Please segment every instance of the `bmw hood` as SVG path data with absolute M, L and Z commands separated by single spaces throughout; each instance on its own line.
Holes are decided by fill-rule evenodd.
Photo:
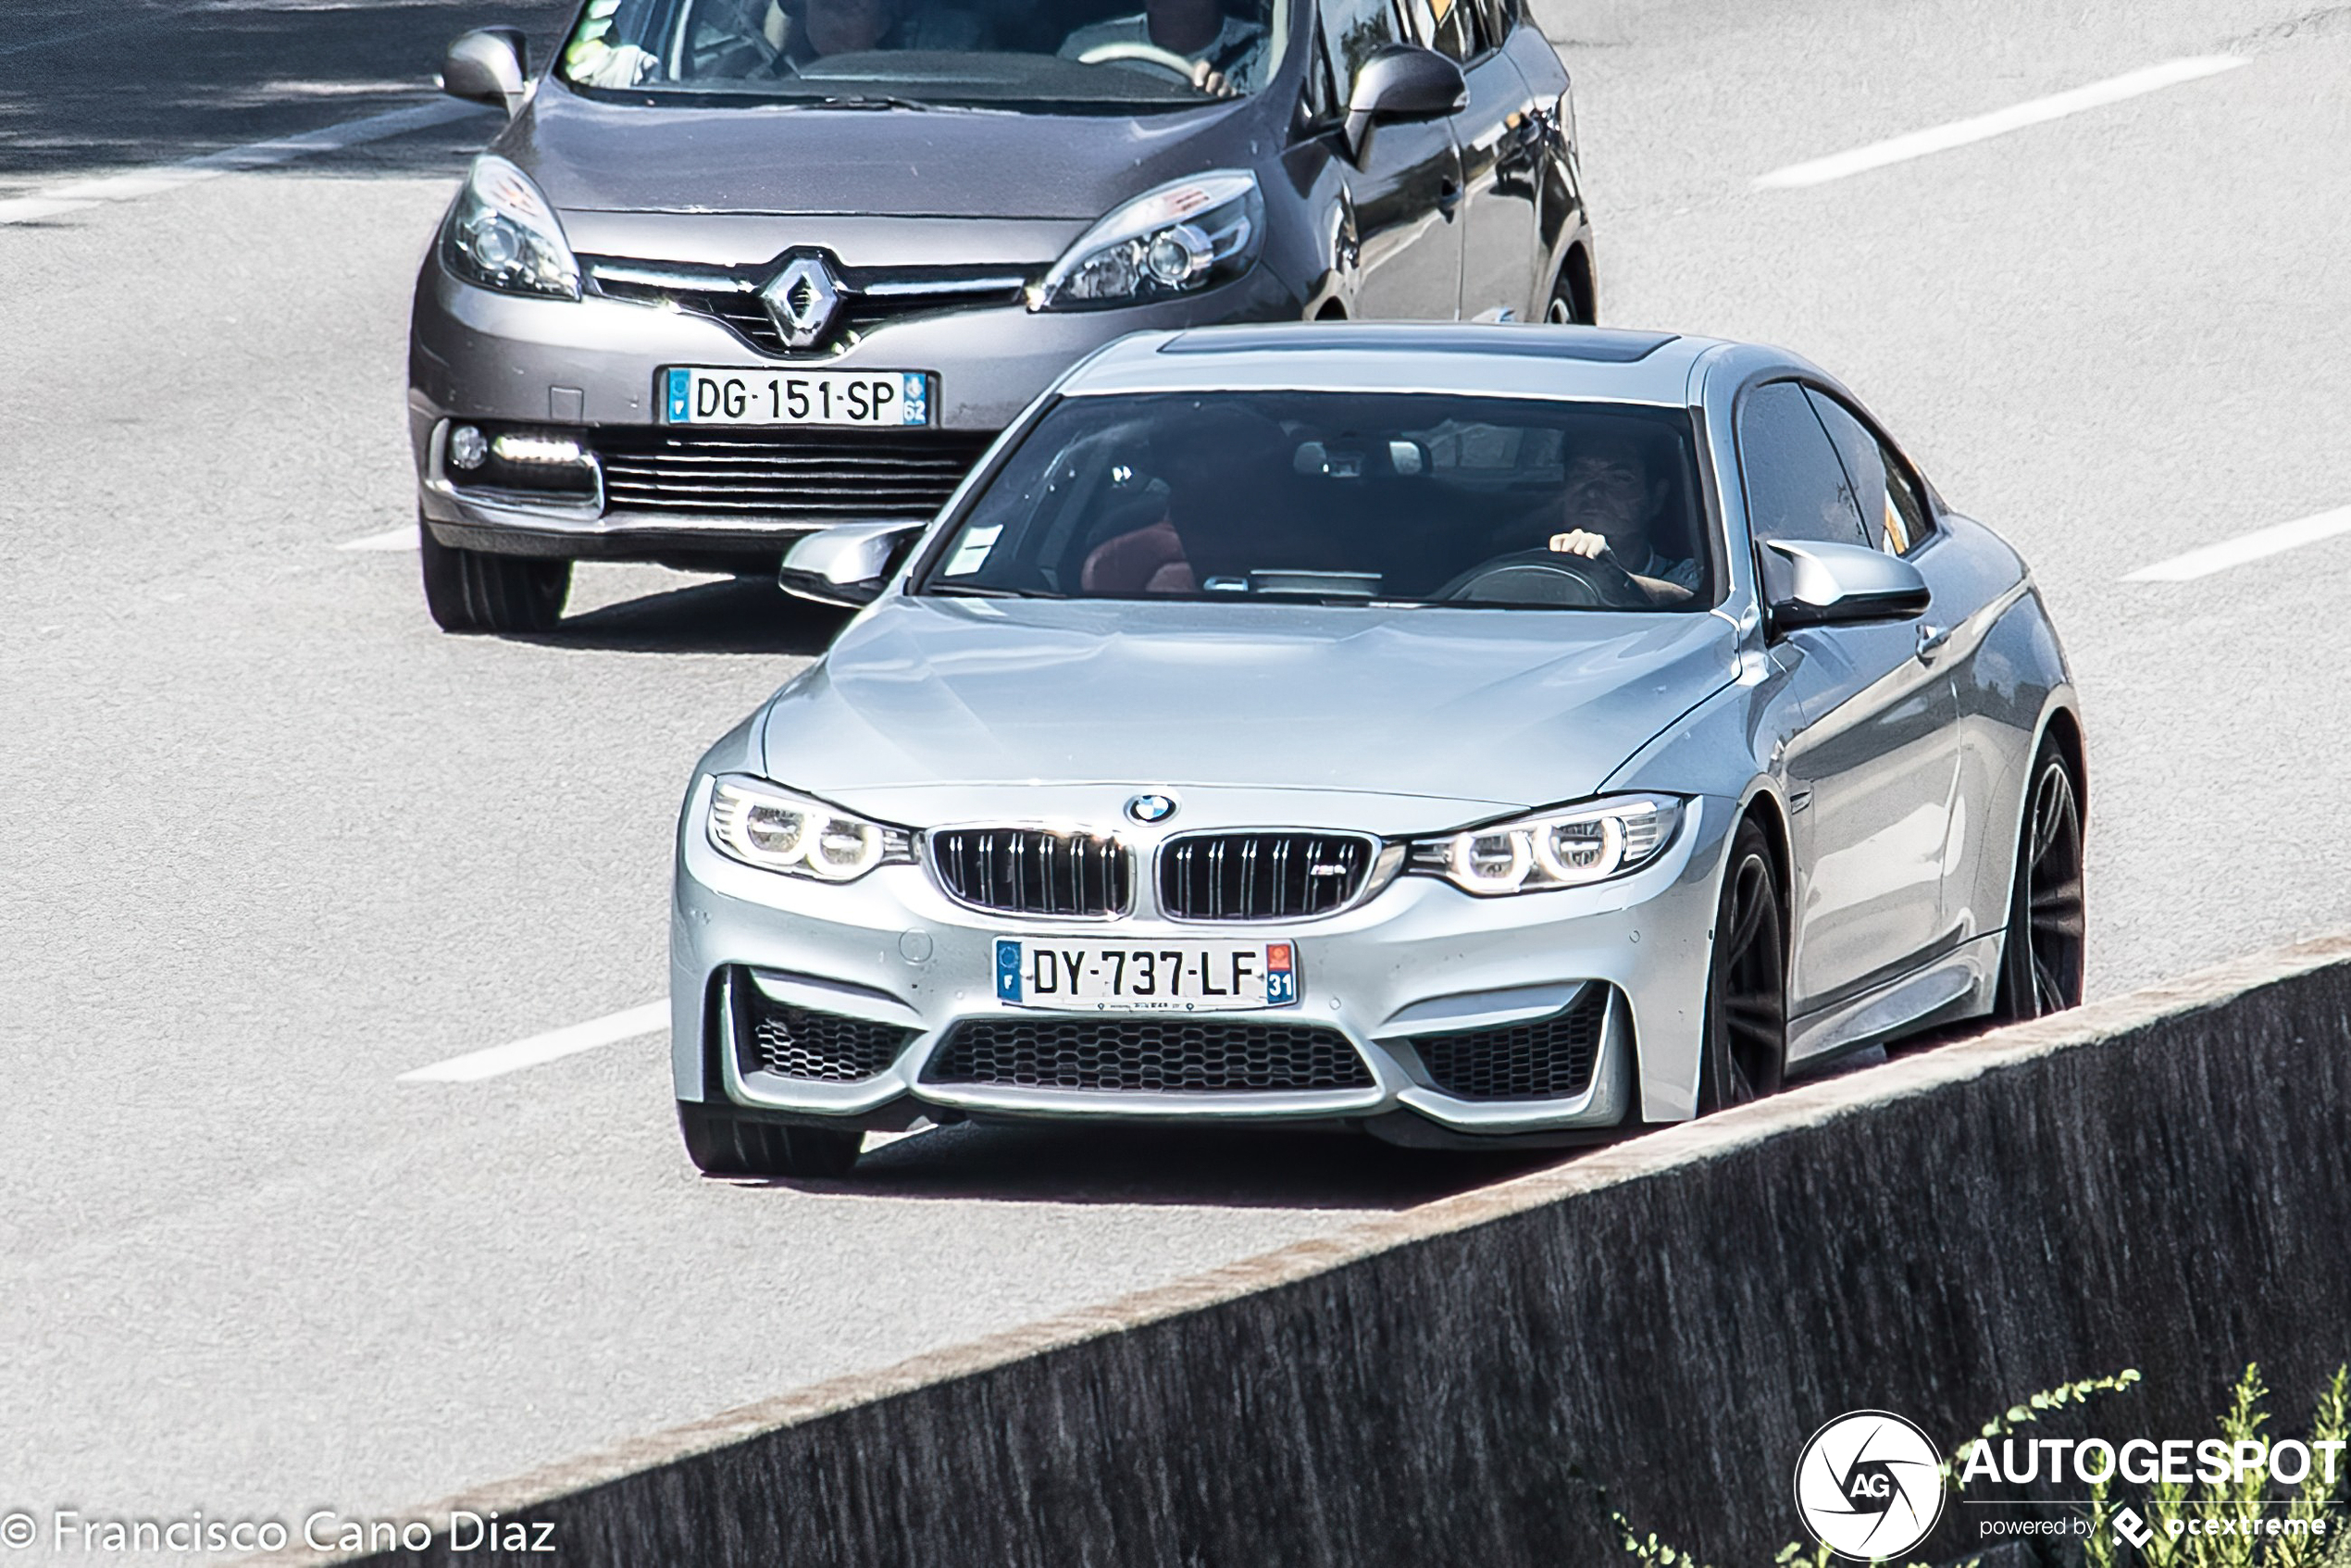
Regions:
M 1291 790 L 1421 797 L 1474 807 L 1431 826 L 1589 795 L 1651 737 L 1735 677 L 1734 628 L 1715 615 L 1301 608 L 1283 605 L 971 600 L 896 596 L 858 618 L 827 654 L 775 695 L 756 726 L 766 777 L 881 816 L 905 810 L 911 790 L 1068 784 Z
M 1144 116 L 1051 114 L 949 108 L 916 111 L 815 108 L 786 104 L 710 106 L 606 102 L 576 94 L 549 80 L 494 148 L 528 171 L 556 208 L 568 211 L 727 213 L 1091 220 L 1153 185 L 1209 168 L 1258 162 L 1257 116 L 1250 102 Z

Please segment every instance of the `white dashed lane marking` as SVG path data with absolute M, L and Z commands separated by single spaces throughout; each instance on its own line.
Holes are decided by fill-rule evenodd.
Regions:
M 669 1002 L 662 1001 L 401 1073 L 396 1080 L 403 1083 L 474 1082 L 552 1062 L 561 1058 L 659 1032 L 669 1027 Z
M 2228 539 L 2129 572 L 2122 581 L 2185 581 L 2206 577 L 2228 568 L 2351 532 L 2351 507 L 2344 507 Z
M 345 541 L 335 547 L 341 550 L 361 552 L 392 552 L 413 551 L 418 548 L 418 530 L 415 525 L 407 525 L 397 529 Z
M 2247 62 L 2238 56 L 2210 56 L 2180 58 L 1989 113 L 1916 131 L 1818 159 L 1789 166 L 1760 176 L 1754 183 L 1760 189 L 1808 187 L 1978 142 L 2228 70 Z

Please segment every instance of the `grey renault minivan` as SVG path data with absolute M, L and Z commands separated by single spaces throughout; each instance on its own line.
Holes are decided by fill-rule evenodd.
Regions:
M 505 107 L 512 120 L 470 169 L 421 268 L 412 312 L 409 404 L 428 606 L 448 630 L 534 632 L 557 621 L 577 559 L 632 559 L 700 569 L 771 571 L 796 537 L 836 523 L 928 518 L 1012 417 L 1073 361 L 1127 331 L 1222 322 L 1373 317 L 1595 320 L 1595 280 L 1565 68 L 1516 0 L 589 0 L 556 56 L 535 82 L 514 29 L 479 30 L 452 44 L 442 71 L 447 92 Z

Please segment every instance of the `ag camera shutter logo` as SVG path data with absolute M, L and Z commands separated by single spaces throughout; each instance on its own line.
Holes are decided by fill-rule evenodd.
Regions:
M 1794 1488 L 1797 1509 L 1810 1533 L 1839 1557 L 1863 1562 L 1898 1556 L 1923 1541 L 1939 1520 L 1945 1501 L 1939 1455 L 1934 1444 L 1919 1427 L 1903 1417 L 1881 1411 L 1860 1411 L 1836 1417 L 1816 1431 L 1804 1446 L 1796 1467 Z

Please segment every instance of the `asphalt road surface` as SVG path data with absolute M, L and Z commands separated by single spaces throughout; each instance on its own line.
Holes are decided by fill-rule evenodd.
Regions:
M 406 291 L 485 112 L 415 126 L 442 41 L 493 13 L 474 5 L 161 4 L 60 8 L 12 0 L 0 19 L 0 1507 L 128 1516 L 381 1512 L 776 1392 L 1137 1288 L 1527 1167 L 1326 1138 L 954 1129 L 894 1141 L 847 1184 L 705 1181 L 678 1147 L 662 1038 L 644 1034 L 476 1082 L 396 1083 L 414 1068 L 638 1009 L 662 996 L 668 840 L 678 796 L 698 750 L 820 648 L 831 624 L 760 586 L 590 566 L 562 633 L 534 641 L 449 639 L 429 625 L 417 588 L 401 393 Z M 1823 0 L 1536 1 L 1575 73 L 1608 320 L 1784 342 L 1840 374 L 1886 418 L 1955 504 L 2000 526 L 2033 559 L 2074 657 L 2092 737 L 2093 991 L 2102 994 L 2350 922 L 2351 666 L 2336 648 L 2351 532 L 2138 581 L 2142 568 L 2350 504 L 2351 7 L 2301 2 L 1842 6 Z M 357 120 L 370 127 L 259 159 L 231 150 Z M 543 52 L 562 7 L 511 9 Z

